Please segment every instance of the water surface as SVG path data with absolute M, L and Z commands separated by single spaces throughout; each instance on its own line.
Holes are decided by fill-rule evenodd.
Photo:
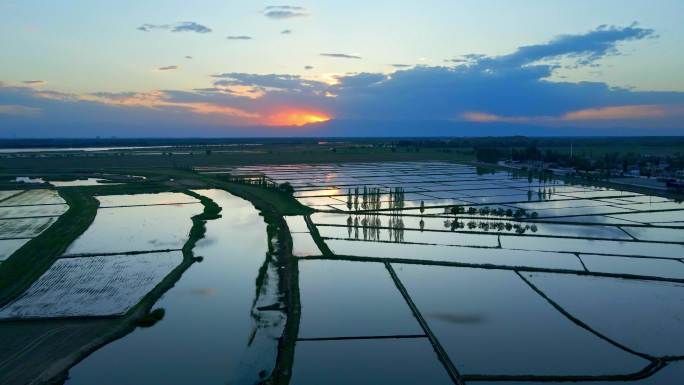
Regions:
M 223 208 L 222 218 L 207 222 L 207 235 L 195 247 L 195 255 L 204 257 L 204 261 L 192 265 L 173 288 L 167 292 L 155 306 L 167 310 L 164 319 L 151 328 L 137 329 L 129 335 L 102 348 L 70 370 L 68 385 L 175 384 L 233 384 L 242 364 L 252 368 L 254 364 L 243 360 L 254 325 L 251 310 L 256 291 L 255 282 L 258 271 L 264 262 L 267 246 L 266 226 L 256 210 L 247 202 L 220 190 L 210 190 L 200 192 L 210 197 Z

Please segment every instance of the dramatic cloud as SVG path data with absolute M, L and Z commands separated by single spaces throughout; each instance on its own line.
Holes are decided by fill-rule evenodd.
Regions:
M 305 68 L 303 69 L 307 70 L 311 70 L 315 67 L 308 65 L 307 65 L 303 67 Z
M 267 17 L 274 19 L 284 19 L 309 16 L 305 8 L 300 6 L 281 5 L 283 6 L 268 6 L 263 9 L 263 14 Z
M 337 83 L 334 88 L 337 90 L 342 90 L 351 88 L 362 89 L 369 89 L 370 87 L 389 80 L 388 76 L 384 74 L 372 73 L 357 73 L 359 74 L 354 74 L 336 77 Z
M 176 70 L 180 67 L 176 65 L 169 65 L 171 66 L 166 66 L 160 67 L 156 70 L 160 71 L 171 71 Z
M 225 73 L 221 74 L 213 75 L 214 78 L 221 79 L 214 82 L 214 86 L 243 86 L 255 88 L 266 91 L 269 90 L 275 90 L 291 92 L 301 92 L 305 90 L 320 90 L 326 87 L 325 83 L 304 79 L 297 75 L 269 74 L 264 75 L 243 73 Z
M 658 118 L 662 118 L 670 116 L 677 116 L 684 117 L 684 106 L 643 105 L 628 105 L 624 106 L 614 106 L 598 108 L 592 108 L 565 113 L 562 117 L 563 120 L 570 121 L 585 121 L 608 120 L 646 119 Z
M 654 30 L 641 28 L 636 23 L 627 27 L 600 26 L 596 29 L 585 34 L 575 35 L 562 35 L 547 43 L 520 47 L 514 52 L 510 54 L 493 58 L 481 57 L 467 58 L 476 61 L 478 65 L 496 68 L 504 68 L 517 67 L 539 61 L 564 57 L 575 59 L 579 65 L 588 65 L 608 55 L 615 55 L 620 54 L 616 47 L 618 43 L 634 40 L 638 40 L 655 36 Z
M 207 33 L 212 32 L 212 29 L 200 24 L 193 22 L 189 22 L 178 22 L 174 24 L 144 24 L 136 29 L 145 32 L 149 32 L 153 30 L 169 30 L 172 32 L 184 32 Z
M 252 40 L 252 38 L 251 36 L 241 35 L 236 35 L 232 36 L 227 36 L 226 38 L 229 40 Z
M 391 64 L 392 67 L 397 68 L 407 68 L 412 67 L 412 65 L 406 64 Z
M 321 53 L 320 56 L 349 59 L 361 59 L 361 57 L 357 55 L 353 54 L 335 53 Z
M 100 93 L 79 95 L 54 92 L 46 92 L 27 87 L 15 87 L 0 85 L 0 124 L 3 128 L 0 132 L 0 136 L 36 137 L 91 137 L 95 135 L 138 136 L 187 136 L 194 131 L 199 135 L 206 135 L 217 127 L 228 125 L 238 126 L 248 124 L 258 124 L 261 120 L 259 114 L 228 105 L 215 96 L 211 102 L 196 100 L 186 102 L 172 91 L 157 91 L 146 93 L 125 92 L 121 93 Z M 230 97 L 226 100 L 234 100 Z
M 224 73 L 213 75 L 207 87 L 189 91 L 169 90 L 139 93 L 72 95 L 28 87 L 0 86 L 1 123 L 17 132 L 23 127 L 51 127 L 74 125 L 75 118 L 84 127 L 92 127 L 103 120 L 117 127 L 154 123 L 154 127 L 216 127 L 274 124 L 285 122 L 320 122 L 323 116 L 336 119 L 325 126 L 339 127 L 338 135 L 363 135 L 369 121 L 380 125 L 366 135 L 423 135 L 429 127 L 446 127 L 440 134 L 463 135 L 467 129 L 477 133 L 480 128 L 502 125 L 511 133 L 512 127 L 543 127 L 556 133 L 574 135 L 589 128 L 610 130 L 601 134 L 654 133 L 682 133 L 684 129 L 684 92 L 639 91 L 612 87 L 604 83 L 559 81 L 551 76 L 558 67 L 553 61 L 568 60 L 580 66 L 598 65 L 603 57 L 620 54 L 620 44 L 656 36 L 652 30 L 631 25 L 626 27 L 600 27 L 582 34 L 561 36 L 546 43 L 521 47 L 509 54 L 498 56 L 467 55 L 450 66 L 395 66 L 393 73 L 357 73 L 334 76 L 331 80 L 287 74 Z M 257 131 L 244 132 L 226 128 L 225 136 L 237 132 L 254 135 Z M 332 57 L 359 58 L 355 55 L 325 54 Z

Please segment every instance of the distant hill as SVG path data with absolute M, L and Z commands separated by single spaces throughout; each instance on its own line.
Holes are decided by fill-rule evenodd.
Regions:
M 471 137 L 494 136 L 613 136 L 679 136 L 684 135 L 684 128 L 671 130 L 644 128 L 639 129 L 615 127 L 607 128 L 548 127 L 509 123 L 481 123 L 448 121 L 444 120 L 420 121 L 383 121 L 361 120 L 331 120 L 329 121 L 292 129 L 297 136 L 350 137 L 378 136 L 395 137 Z
M 684 127 L 677 129 L 649 128 L 624 128 L 620 127 L 604 128 L 555 127 L 532 126 L 527 124 L 462 122 L 443 120 L 388 121 L 384 120 L 352 120 L 334 119 L 326 122 L 310 124 L 305 126 L 220 126 L 216 125 L 194 126 L 189 130 L 187 124 L 180 122 L 169 122 L 151 125 L 144 122 L 125 125 L 105 122 L 92 126 L 81 126 L 77 124 L 56 123 L 50 126 L 43 126 L 25 122 L 10 125 L 4 130 L 0 130 L 0 138 L 94 138 L 98 136 L 104 138 L 114 137 L 123 138 L 193 138 L 304 137 L 471 137 L 494 136 L 673 136 L 684 136 Z

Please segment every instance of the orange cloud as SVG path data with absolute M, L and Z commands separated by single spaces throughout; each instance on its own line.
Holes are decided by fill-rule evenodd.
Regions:
M 672 107 L 657 105 L 625 105 L 623 106 L 614 106 L 599 108 L 587 109 L 575 111 L 564 114 L 561 118 L 562 120 L 571 121 L 598 120 L 619 120 L 663 118 L 677 114 L 677 109 Z M 682 112 L 680 107 L 679 113 Z
M 267 125 L 280 126 L 302 126 L 313 123 L 318 123 L 327 121 L 331 119 L 331 117 L 325 113 L 321 112 L 300 110 L 284 110 L 286 111 L 279 112 L 269 116 L 265 122 Z
M 580 121 L 622 121 L 652 119 L 657 119 L 680 116 L 684 116 L 684 106 L 662 105 L 622 105 L 597 108 L 592 108 L 568 112 L 559 116 L 507 116 L 494 114 L 483 112 L 469 112 L 462 114 L 462 118 L 467 121 L 482 123 L 502 122 L 513 123 L 558 123 Z
M 522 122 L 527 121 L 531 118 L 525 117 L 512 117 L 480 112 L 468 112 L 463 114 L 463 118 L 467 121 L 482 123 L 497 122 Z
M 85 101 L 114 106 L 138 108 L 186 110 L 191 113 L 202 115 L 210 115 L 228 118 L 225 122 L 249 125 L 256 125 L 263 124 L 273 126 L 303 126 L 308 124 L 324 122 L 330 120 L 331 116 L 325 112 L 310 109 L 290 108 L 278 109 L 276 113 L 260 112 L 252 112 L 235 107 L 207 102 L 183 102 L 170 100 L 164 91 L 112 94 L 104 93 L 80 95 L 49 92 L 39 92 L 35 94 L 42 98 L 57 100 Z M 258 99 L 261 95 L 252 88 L 239 86 L 229 90 L 234 93 L 239 92 L 253 99 Z M 9 107 L 0 108 L 0 114 L 29 114 L 27 109 L 21 111 L 15 106 Z
M 96 96 L 83 97 L 87 99 L 105 104 L 112 105 L 133 107 L 158 108 L 176 108 L 185 109 L 198 114 L 208 115 L 212 114 L 249 119 L 258 119 L 261 115 L 232 107 L 210 103 L 198 102 L 175 102 L 166 100 L 163 92 L 159 91 L 140 93 L 118 97 Z

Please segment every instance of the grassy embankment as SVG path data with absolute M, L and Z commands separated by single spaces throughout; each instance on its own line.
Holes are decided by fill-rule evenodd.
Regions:
M 217 187 L 222 188 L 237 196 L 250 201 L 259 210 L 265 215 L 274 214 L 278 216 L 291 215 L 306 215 L 312 213 L 312 209 L 301 204 L 291 196 L 275 189 L 269 189 L 261 187 L 237 183 L 220 181 L 210 183 Z

